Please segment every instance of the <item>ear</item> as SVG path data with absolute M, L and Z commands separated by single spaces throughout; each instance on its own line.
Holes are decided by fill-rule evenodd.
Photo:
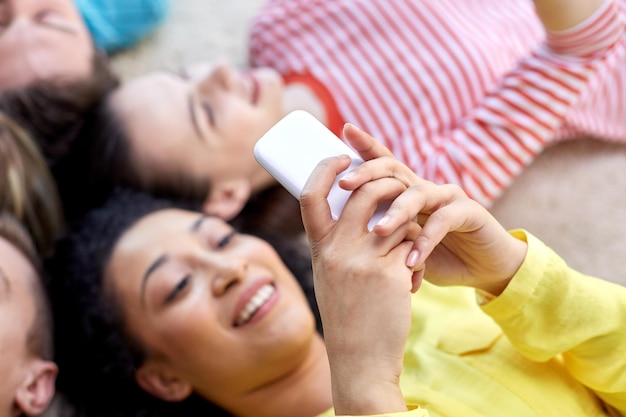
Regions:
M 55 393 L 55 382 L 58 371 L 58 367 L 54 362 L 41 359 L 35 359 L 29 366 L 26 377 L 22 385 L 18 389 L 15 400 L 17 407 L 25 414 L 29 416 L 37 415 L 46 410 Z
M 251 192 L 251 185 L 248 179 L 242 178 L 218 182 L 214 182 L 209 196 L 205 200 L 203 206 L 203 211 L 207 214 L 216 216 L 228 221 L 235 217 L 243 208 L 250 198 Z
M 188 397 L 192 392 L 192 388 L 190 384 L 171 373 L 166 366 L 160 363 L 152 362 L 146 362 L 135 372 L 135 379 L 138 385 L 144 390 L 154 396 L 163 400 L 173 402 L 181 401 Z

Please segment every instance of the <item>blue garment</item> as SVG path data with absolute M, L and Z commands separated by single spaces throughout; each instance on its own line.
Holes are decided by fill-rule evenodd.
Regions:
M 171 0 L 75 0 L 76 5 L 86 23 L 96 45 L 108 53 L 131 46 L 153 31 L 169 14 L 170 10 Z

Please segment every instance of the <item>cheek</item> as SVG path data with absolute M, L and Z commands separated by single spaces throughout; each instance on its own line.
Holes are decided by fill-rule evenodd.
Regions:
M 2 329 L 0 332 L 0 359 L 0 374 L 2 377 L 0 384 L 0 391 L 13 393 L 16 387 L 22 367 L 27 356 L 27 348 L 22 326 L 17 320 L 12 323 L 1 323 Z
M 226 338 L 226 331 L 215 310 L 210 307 L 208 300 L 204 300 L 205 295 L 199 290 L 197 294 L 189 294 L 187 299 L 181 301 L 176 305 L 171 306 L 166 313 L 154 318 L 152 327 L 143 332 L 148 340 L 152 340 L 156 348 L 160 347 L 162 351 L 172 357 L 194 357 L 210 351 L 223 349 L 223 342 Z

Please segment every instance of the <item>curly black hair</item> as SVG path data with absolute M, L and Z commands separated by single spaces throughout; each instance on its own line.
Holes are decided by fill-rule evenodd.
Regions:
M 142 192 L 125 189 L 116 191 L 104 205 L 91 211 L 73 224 L 57 243 L 54 256 L 45 263 L 51 278 L 51 295 L 56 326 L 55 336 L 56 360 L 60 369 L 57 388 L 69 401 L 75 409 L 74 417 L 152 417 L 201 415 L 226 416 L 231 415 L 196 395 L 177 403 L 169 403 L 148 394 L 135 383 L 134 373 L 145 358 L 144 351 L 123 332 L 120 318 L 111 300 L 106 298 L 103 289 L 103 272 L 116 243 L 123 233 L 141 218 L 155 211 L 170 208 L 198 209 L 185 202 L 159 199 Z M 318 332 L 321 326 L 313 292 L 310 256 L 304 241 L 288 240 L 267 234 L 262 237 L 274 246 L 285 263 L 301 283 L 316 317 Z

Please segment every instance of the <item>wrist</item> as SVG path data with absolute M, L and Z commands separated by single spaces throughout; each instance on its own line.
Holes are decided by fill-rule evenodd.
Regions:
M 398 383 L 394 383 L 386 381 L 381 381 L 363 380 L 357 377 L 351 377 L 349 381 L 336 381 L 334 377 L 332 383 L 333 404 L 336 416 L 347 415 L 353 416 L 387 414 L 408 411 Z
M 525 260 L 528 247 L 526 242 L 513 237 L 509 241 L 507 248 L 503 250 L 503 254 L 502 258 L 505 262 L 500 268 L 501 273 L 499 278 L 484 282 L 480 282 L 475 288 L 498 297 L 503 291 L 504 291 L 519 269 Z

